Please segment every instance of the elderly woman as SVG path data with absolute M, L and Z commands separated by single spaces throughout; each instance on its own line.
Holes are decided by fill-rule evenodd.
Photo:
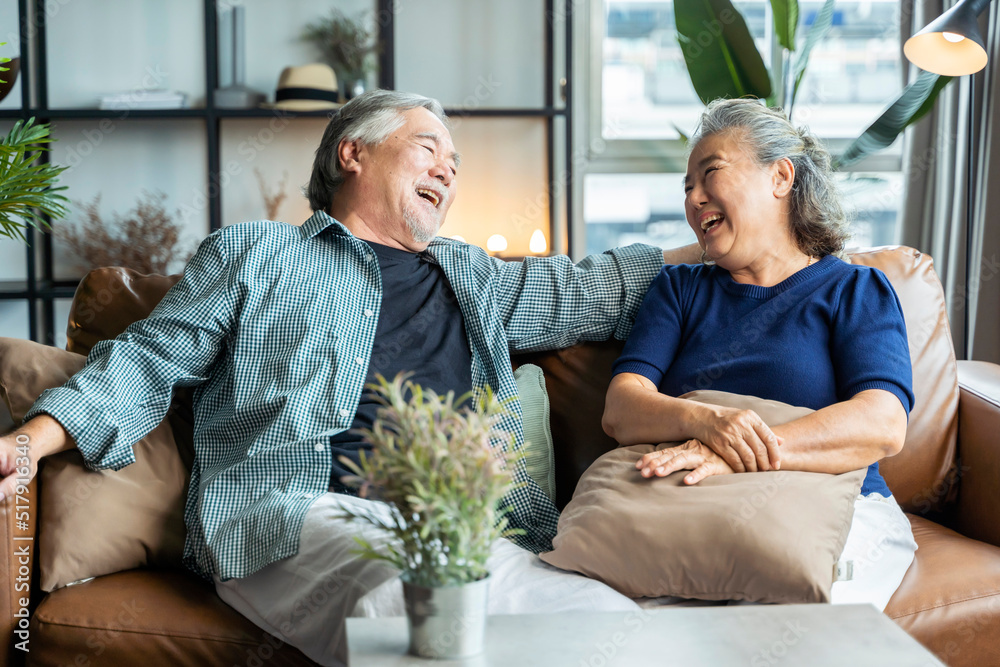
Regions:
M 636 464 L 644 477 L 655 478 L 690 469 L 683 482 L 694 485 L 709 475 L 777 469 L 837 473 L 868 467 L 842 560 L 854 560 L 854 579 L 833 584 L 832 602 L 869 602 L 883 609 L 905 574 L 916 548 L 909 525 L 879 472 L 878 461 L 901 451 L 913 398 L 907 338 L 899 302 L 886 277 L 877 269 L 849 264 L 838 258 L 848 236 L 828 153 L 812 135 L 791 125 L 781 111 L 745 99 L 716 101 L 707 108 L 693 137 L 685 180 L 685 214 L 703 249 L 704 265 L 665 266 L 649 289 L 621 357 L 616 361 L 603 421 L 606 432 L 623 445 L 684 441 L 682 445 L 647 454 Z M 815 409 L 810 415 L 771 429 L 754 413 L 675 398 L 696 389 L 713 389 L 770 399 Z

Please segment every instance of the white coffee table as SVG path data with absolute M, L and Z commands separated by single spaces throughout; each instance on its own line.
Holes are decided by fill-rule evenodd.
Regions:
M 936 667 L 944 664 L 884 615 L 869 605 L 836 605 L 817 604 L 668 608 L 630 612 L 592 613 L 576 612 L 556 614 L 489 616 L 485 653 L 465 661 L 432 661 L 406 655 L 408 636 L 405 618 L 363 619 L 347 619 L 349 667 L 633 667 L 674 665 L 723 667 L 731 665 L 762 667 L 807 665 L 811 667 L 882 665 L 897 667 Z

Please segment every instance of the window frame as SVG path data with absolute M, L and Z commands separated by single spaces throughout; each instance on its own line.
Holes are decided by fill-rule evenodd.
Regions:
M 686 169 L 686 149 L 682 139 L 605 139 L 602 134 L 603 116 L 603 45 L 606 29 L 603 0 L 566 0 L 576 5 L 573 14 L 574 48 L 575 56 L 571 75 L 577 84 L 576 93 L 573 97 L 573 116 L 581 121 L 574 124 L 572 135 L 575 159 L 575 177 L 573 185 L 573 210 L 579 212 L 571 222 L 570 255 L 576 260 L 586 255 L 586 221 L 583 216 L 584 206 L 584 182 L 588 174 L 656 173 L 683 173 Z M 903 171 L 903 152 L 902 148 L 883 150 L 843 169 L 842 173 L 897 173 Z M 820 137 L 834 154 L 843 152 L 852 139 Z M 768 33 L 773 50 L 777 43 L 772 29 Z

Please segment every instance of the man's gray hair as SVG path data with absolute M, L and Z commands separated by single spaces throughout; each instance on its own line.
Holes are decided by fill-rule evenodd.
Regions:
M 720 99 L 710 103 L 703 113 L 695 132 L 688 143 L 689 154 L 703 137 L 723 133 L 733 133 L 749 156 L 760 166 L 767 167 L 784 158 L 790 159 L 795 169 L 790 215 L 792 232 L 800 249 L 809 256 L 841 255 L 850 234 L 834 173 L 830 154 L 823 144 L 805 127 L 794 128 L 780 108 L 769 108 L 756 99 Z
M 383 142 L 404 123 L 402 112 L 421 107 L 429 110 L 448 128 L 449 122 L 440 103 L 434 99 L 414 94 L 390 90 L 377 89 L 364 93 L 345 104 L 332 118 L 316 151 L 313 168 L 306 194 L 313 211 L 328 211 L 337 191 L 344 181 L 339 162 L 338 148 L 342 140 L 353 141 L 357 140 L 367 145 L 375 146 Z

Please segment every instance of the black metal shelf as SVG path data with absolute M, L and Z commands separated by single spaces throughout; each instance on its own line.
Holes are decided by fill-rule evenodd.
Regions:
M 50 15 L 45 0 L 17 0 L 20 26 L 21 74 L 21 106 L 17 109 L 0 109 L 0 119 L 12 120 L 33 117 L 43 120 L 141 120 L 192 119 L 204 122 L 207 162 L 209 232 L 221 228 L 222 208 L 222 188 L 216 187 L 222 173 L 221 126 L 228 119 L 251 118 L 329 118 L 335 110 L 297 111 L 275 108 L 232 109 L 214 107 L 213 92 L 218 86 L 218 0 L 204 0 L 205 107 L 178 109 L 144 109 L 50 108 L 48 94 L 47 35 L 46 22 Z M 26 233 L 28 243 L 26 281 L 0 281 L 0 301 L 25 300 L 29 303 L 29 336 L 34 340 L 55 344 L 54 300 L 73 297 L 78 282 L 53 280 L 53 257 L 52 236 L 29 228 Z M 537 18 L 545 22 L 545 81 L 544 102 L 541 107 L 447 108 L 448 115 L 457 118 L 539 118 L 546 123 L 549 191 L 550 229 L 554 228 L 557 192 L 569 192 L 572 188 L 556 187 L 555 138 L 557 117 L 565 120 L 560 132 L 571 137 L 571 101 L 568 84 L 563 86 L 562 107 L 558 107 L 554 92 L 555 70 L 554 59 L 555 23 L 549 18 L 555 15 L 555 0 L 545 0 L 545 13 Z M 379 55 L 379 87 L 395 89 L 395 41 L 394 20 L 396 0 L 375 0 L 379 17 L 390 17 L 379 21 L 379 38 L 383 46 Z M 571 142 L 567 140 L 564 169 L 572 176 Z M 567 27 L 565 46 L 568 72 L 571 61 L 571 30 Z M 571 196 L 564 198 L 567 219 L 571 219 Z M 564 0 L 567 17 L 572 13 L 573 0 Z M 46 160 L 49 154 L 44 152 L 41 159 Z M 568 17 L 565 26 L 573 25 Z
M 28 283 L 25 281 L 0 281 L 0 300 L 7 300 L 26 299 L 30 298 L 32 294 L 28 288 Z
M 0 301 L 7 300 L 29 300 L 33 298 L 46 299 L 73 298 L 79 281 L 57 281 L 53 283 L 45 281 L 38 281 L 32 290 L 27 281 L 0 281 Z
M 209 112 L 203 108 L 159 109 L 123 109 L 119 110 L 90 108 L 57 108 L 55 109 L 31 109 L 29 114 L 39 118 L 50 119 L 122 119 L 126 118 L 147 119 L 195 118 L 205 118 Z
M 241 109 L 213 108 L 214 115 L 220 118 L 262 118 L 279 117 L 283 118 L 306 117 L 331 117 L 338 109 L 324 109 L 309 111 L 300 111 L 275 108 L 255 108 Z
M 549 118 L 568 115 L 567 109 L 548 107 L 532 108 L 462 108 L 445 108 L 447 115 L 454 117 L 532 117 Z

